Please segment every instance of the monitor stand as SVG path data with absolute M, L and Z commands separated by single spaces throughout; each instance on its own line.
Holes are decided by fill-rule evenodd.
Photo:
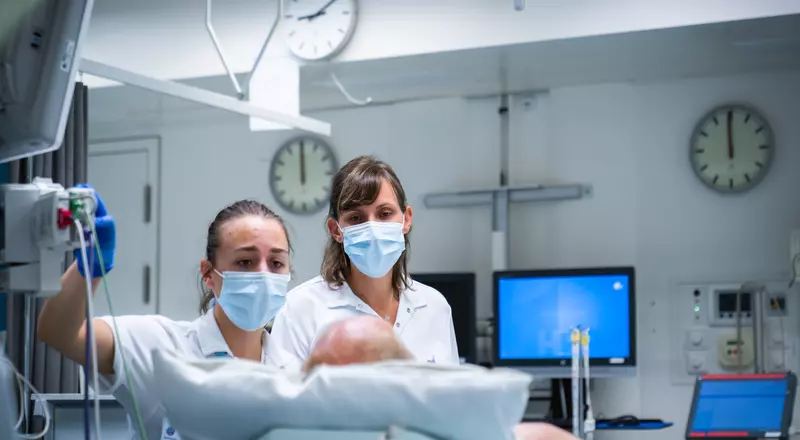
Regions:
M 573 425 L 572 420 L 573 415 L 572 394 L 572 379 L 551 379 L 551 395 L 547 421 L 552 424 L 566 430 L 571 430 Z M 588 406 L 584 405 L 583 413 L 581 419 L 585 419 L 587 414 Z M 585 381 L 581 381 L 583 389 L 584 396 L 586 392 L 586 386 Z

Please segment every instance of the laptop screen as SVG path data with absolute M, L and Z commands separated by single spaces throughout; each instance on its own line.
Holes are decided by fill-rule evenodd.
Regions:
M 795 382 L 792 376 L 783 374 L 773 375 L 744 375 L 706 376 L 697 381 L 694 400 L 687 431 L 687 436 L 693 438 L 709 435 L 716 436 L 724 435 L 737 437 L 760 436 L 765 433 L 776 435 L 788 428 L 786 406 L 790 406 L 788 414 L 790 418 L 793 403 Z

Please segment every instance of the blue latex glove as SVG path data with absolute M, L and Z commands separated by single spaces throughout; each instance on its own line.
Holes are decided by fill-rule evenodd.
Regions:
M 97 235 L 93 238 L 99 246 L 102 257 L 105 272 L 107 273 L 113 269 L 116 240 L 116 234 L 115 223 L 112 217 L 108 214 L 105 206 L 98 193 L 96 194 L 97 204 L 95 215 L 95 230 Z M 100 259 L 93 243 L 91 251 L 93 255 L 90 259 L 92 262 L 91 274 L 93 278 L 102 277 L 103 270 L 101 270 Z M 76 260 L 79 273 L 86 278 L 86 275 L 80 248 L 73 251 Z M 79 184 L 75 187 L 86 188 L 93 188 L 88 184 Z M 91 255 L 87 249 L 87 258 Z

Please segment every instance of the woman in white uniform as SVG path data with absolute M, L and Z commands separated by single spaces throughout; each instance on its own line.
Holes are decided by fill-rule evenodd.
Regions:
M 173 434 L 166 422 L 164 410 L 152 392 L 154 375 L 151 354 L 155 349 L 174 350 L 196 358 L 233 357 L 279 366 L 266 352 L 268 334 L 264 328 L 284 303 L 289 280 L 290 244 L 283 221 L 264 205 L 253 201 L 239 201 L 222 210 L 209 226 L 205 259 L 200 262 L 202 282 L 207 290 L 203 304 L 204 315 L 192 322 L 176 322 L 162 316 L 119 316 L 115 321 L 110 317 L 94 318 L 91 323 L 95 334 L 99 372 L 100 393 L 111 393 L 128 412 L 134 438 L 144 438 L 141 431 L 145 430 L 147 439 L 161 439 L 163 431 Z M 86 293 L 86 269 L 78 257 L 62 277 L 62 291 L 46 302 L 39 317 L 38 334 L 43 341 L 69 358 L 88 368 L 85 361 L 87 332 L 85 311 Z M 99 198 L 96 219 L 97 239 L 105 267 L 101 267 L 96 253 L 90 273 L 93 278 L 93 288 L 97 287 L 102 273 L 113 269 L 115 243 L 115 225 Z M 208 311 L 208 304 L 214 298 L 217 304 Z
M 316 339 L 328 325 L 344 318 L 366 314 L 377 316 L 391 323 L 400 339 L 419 361 L 444 364 L 457 364 L 459 360 L 453 326 L 451 308 L 441 294 L 433 288 L 411 280 L 407 270 L 409 239 L 408 234 L 412 225 L 412 208 L 408 205 L 403 187 L 391 166 L 372 157 L 362 156 L 352 160 L 340 169 L 333 179 L 327 225 L 329 236 L 322 264 L 321 275 L 293 289 L 287 296 L 287 303 L 278 315 L 273 325 L 268 353 L 278 359 L 287 356 L 283 361 L 301 364 L 308 358 Z

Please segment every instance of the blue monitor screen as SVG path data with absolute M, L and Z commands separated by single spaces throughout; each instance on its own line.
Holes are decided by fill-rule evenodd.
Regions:
M 701 382 L 696 404 L 694 419 L 691 423 L 692 431 L 696 432 L 723 431 L 780 431 L 787 394 L 788 383 L 786 379 L 776 379 L 774 380 L 709 380 Z
M 501 278 L 498 282 L 497 302 L 498 354 L 502 360 L 562 359 L 571 357 L 571 330 L 577 326 L 589 329 L 590 340 L 589 349 L 590 358 L 605 358 L 614 359 L 630 357 L 629 276 L 618 274 L 614 275 L 580 275 L 552 277 Z

